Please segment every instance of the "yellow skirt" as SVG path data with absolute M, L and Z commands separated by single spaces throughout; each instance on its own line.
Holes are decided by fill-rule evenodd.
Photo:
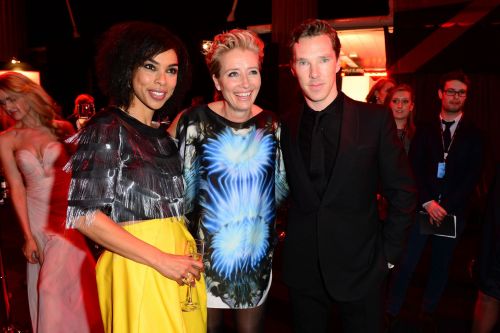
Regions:
M 166 333 L 197 333 L 206 332 L 206 292 L 203 277 L 193 286 L 193 300 L 200 304 L 200 309 L 190 312 L 182 312 L 180 305 L 181 301 L 185 300 L 188 286 L 179 286 L 176 282 L 165 277 L 151 267 L 136 262 L 109 251 L 105 251 L 99 259 L 96 269 L 100 306 L 106 333 L 153 333 L 157 332 Z M 181 220 L 174 218 L 149 220 L 125 226 L 126 230 L 138 238 L 168 253 L 183 254 L 185 239 L 193 239 Z

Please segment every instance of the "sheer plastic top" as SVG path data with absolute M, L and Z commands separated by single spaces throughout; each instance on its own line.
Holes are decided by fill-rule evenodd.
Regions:
M 67 141 L 77 145 L 77 150 L 66 167 L 66 171 L 72 171 L 72 178 L 69 191 L 68 208 L 66 226 L 72 228 L 79 217 L 84 216 L 87 223 L 92 223 L 94 214 L 99 209 L 118 223 L 127 222 L 135 222 L 152 219 L 179 216 L 184 215 L 184 205 L 183 196 L 184 186 L 182 177 L 180 160 L 175 142 L 168 134 L 164 124 L 154 128 L 146 125 L 117 108 L 108 108 L 98 113 L 75 135 Z

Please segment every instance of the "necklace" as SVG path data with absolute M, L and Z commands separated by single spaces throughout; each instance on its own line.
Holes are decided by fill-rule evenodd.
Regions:
M 399 139 L 403 142 L 404 142 L 404 139 L 406 135 L 407 130 L 407 126 L 405 124 L 405 127 L 401 129 L 399 129 L 397 130 L 399 135 Z

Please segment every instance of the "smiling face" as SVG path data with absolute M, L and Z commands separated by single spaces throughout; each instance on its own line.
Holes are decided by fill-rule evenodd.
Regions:
M 292 73 L 297 78 L 308 106 L 317 111 L 325 109 L 337 96 L 336 78 L 336 74 L 340 69 L 340 64 L 333 49 L 331 39 L 326 35 L 321 35 L 317 36 L 300 38 L 298 42 L 294 44 L 293 49 Z
M 219 77 L 212 76 L 216 89 L 221 92 L 225 103 L 225 111 L 229 113 L 251 113 L 252 108 L 261 86 L 261 78 L 259 66 L 259 58 L 258 53 L 247 49 L 235 48 L 223 54 L 220 58 L 220 70 Z
M 403 91 L 396 91 L 389 102 L 389 106 L 393 113 L 394 118 L 397 120 L 404 120 L 408 118 L 413 110 L 414 104 L 412 101 L 410 92 L 402 90 Z
M 154 111 L 160 109 L 172 95 L 175 89 L 177 83 L 178 65 L 178 61 L 177 56 L 174 50 L 168 50 L 157 55 L 153 58 L 147 61 L 134 72 L 132 81 L 133 95 L 132 101 L 129 109 Z

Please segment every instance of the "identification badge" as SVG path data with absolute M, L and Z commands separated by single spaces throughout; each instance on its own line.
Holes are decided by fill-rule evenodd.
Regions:
M 439 164 L 438 162 L 437 174 L 437 178 L 440 179 L 444 178 L 445 174 L 446 163 L 444 162 L 440 162 Z

